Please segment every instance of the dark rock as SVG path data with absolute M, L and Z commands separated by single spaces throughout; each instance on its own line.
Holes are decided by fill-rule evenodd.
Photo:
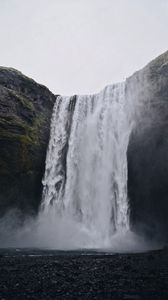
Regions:
M 45 87 L 37 83 L 33 80 L 25 76 L 21 73 L 13 69 L 1 67 L 0 70 L 0 214 L 2 214 L 10 208 L 18 208 L 24 211 L 37 211 L 41 197 L 42 189 L 41 181 L 44 172 L 46 151 L 49 139 L 50 121 L 53 107 L 56 97 Z
M 168 51 L 149 64 L 143 69 L 136 73 L 127 80 L 126 90 L 128 99 L 137 103 L 135 122 L 135 127 L 131 136 L 128 151 L 128 191 L 130 202 L 132 229 L 145 232 L 148 236 L 160 238 L 168 238 L 168 164 Z
M 87 255 L 87 251 L 80 253 L 80 251 L 74 254 L 65 251 L 59 254 L 58 251 L 43 250 L 43 255 L 39 249 L 22 249 L 20 254 L 16 254 L 14 249 L 5 249 L 1 249 L 2 258 L 0 261 L 1 277 L 0 284 L 0 299 L 53 299 L 93 299 L 100 300 L 105 299 L 109 300 L 113 299 L 118 300 L 126 299 L 135 300 L 151 300 L 168 299 L 168 288 L 167 284 L 168 278 L 168 251 L 155 251 L 152 253 L 145 253 L 110 255 L 98 254 Z M 123 267 L 125 264 L 130 266 L 128 272 L 123 272 Z M 154 262 L 146 258 L 152 254 L 154 257 Z M 58 264 L 53 264 L 56 259 Z

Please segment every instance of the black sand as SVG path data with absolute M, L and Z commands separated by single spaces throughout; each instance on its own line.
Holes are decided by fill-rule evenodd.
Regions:
M 117 255 L 91 253 L 88 255 L 71 252 L 43 251 L 23 251 L 17 252 L 13 250 L 9 251 L 3 250 L 0 251 L 0 300 L 15 299 L 21 300 L 28 299 L 43 300 L 52 299 L 113 299 L 138 300 L 142 299 L 149 300 L 156 300 L 168 299 L 168 249 L 138 254 L 115 254 Z

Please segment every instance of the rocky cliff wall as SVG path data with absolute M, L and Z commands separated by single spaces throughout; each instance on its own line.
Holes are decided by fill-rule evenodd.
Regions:
M 0 70 L 0 214 L 4 213 L 7 209 L 17 207 L 25 211 L 37 211 L 41 198 L 42 186 L 41 182 L 45 166 L 45 159 L 49 136 L 50 123 L 53 106 L 56 98 L 47 88 L 37 83 L 33 80 L 25 76 L 21 73 L 13 69 L 1 67 Z
M 128 151 L 128 192 L 130 201 L 131 219 L 132 227 L 136 230 L 146 232 L 148 235 L 161 237 L 161 234 L 168 239 L 168 51 L 151 62 L 143 69 L 137 72 L 127 80 L 127 97 L 136 103 L 135 126 L 130 141 Z

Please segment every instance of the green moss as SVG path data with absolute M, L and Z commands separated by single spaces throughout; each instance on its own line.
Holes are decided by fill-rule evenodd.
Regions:
M 13 97 L 19 102 L 23 105 L 22 106 L 32 111 L 35 111 L 34 105 L 33 104 L 31 100 L 32 99 L 30 99 L 26 97 L 21 94 L 18 94 L 16 91 L 8 89 L 9 90 L 9 94 Z
M 11 116 L 7 116 L 3 117 L 0 118 L 0 127 L 2 128 L 6 127 L 5 128 L 7 127 L 8 128 L 16 127 L 16 126 L 21 128 L 22 129 L 26 129 L 27 126 L 26 121 L 25 123 L 22 119 L 15 115 Z
M 29 149 L 32 144 L 32 142 L 29 136 L 20 136 L 19 143 L 20 144 L 19 151 L 20 161 L 21 165 L 21 169 L 25 171 L 23 172 L 27 172 L 30 169 L 32 168 L 32 164 L 30 158 Z
M 15 147 L 11 149 L 15 149 L 16 147 L 15 156 L 13 158 L 16 164 L 17 168 L 20 168 L 20 171 L 25 173 L 26 172 L 33 167 L 32 164 L 30 153 L 30 149 L 34 146 L 34 142 L 29 135 L 14 134 L 9 132 L 3 131 L 1 129 L 0 134 L 0 140 L 8 140 L 9 142 L 10 147 Z M 7 172 L 7 163 L 5 164 L 2 160 L 0 163 L 1 174 L 3 171 L 3 173 Z M 8 149 L 10 150 L 6 149 L 5 154 L 5 156 L 10 158 L 10 156 L 11 148 Z M 9 150 L 9 154 L 8 152 Z
M 33 162 L 30 154 L 32 150 L 35 152 L 39 153 L 41 146 L 41 128 L 44 128 L 44 123 L 48 120 L 43 113 L 39 113 L 37 117 L 33 119 L 33 124 L 29 124 L 25 122 L 20 118 L 16 116 L 8 117 L 0 119 L 0 140 L 5 141 L 9 140 L 9 145 L 13 145 L 14 149 L 16 148 L 15 154 L 16 154 L 15 160 L 18 160 L 18 167 L 20 164 L 20 171 L 27 172 L 33 168 Z M 3 173 L 6 173 L 6 168 L 7 167 L 3 166 Z M 11 156 L 7 154 L 8 149 L 6 149 L 6 156 Z
M 41 143 L 40 139 L 41 135 L 41 131 L 42 127 L 44 131 L 45 125 L 46 124 L 47 126 L 47 118 L 45 114 L 41 112 L 41 113 L 38 114 L 34 120 L 34 121 L 31 127 L 29 127 L 29 134 L 31 138 L 35 144 L 39 144 Z
M 38 128 L 42 126 L 46 121 L 47 120 L 46 115 L 47 114 L 45 114 L 41 112 L 41 113 L 38 114 L 35 120 L 34 125 L 37 129 Z

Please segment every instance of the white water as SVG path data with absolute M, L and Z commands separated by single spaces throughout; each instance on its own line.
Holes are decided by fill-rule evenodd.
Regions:
M 43 183 L 44 187 L 43 194 L 43 205 L 42 203 L 43 214 L 51 220 L 50 225 L 55 233 L 55 239 L 60 242 L 60 239 L 68 239 L 67 234 L 71 235 L 72 247 L 78 245 L 78 247 L 111 247 L 113 238 L 117 234 L 122 235 L 129 231 L 129 207 L 127 193 L 127 150 L 132 124 L 129 118 L 129 114 L 130 107 L 125 99 L 125 83 L 108 86 L 99 94 L 88 96 L 77 96 L 76 101 L 71 97 L 58 97 L 53 112 L 51 127 L 51 133 L 46 162 L 46 168 Z M 74 101 L 73 110 L 72 103 Z

